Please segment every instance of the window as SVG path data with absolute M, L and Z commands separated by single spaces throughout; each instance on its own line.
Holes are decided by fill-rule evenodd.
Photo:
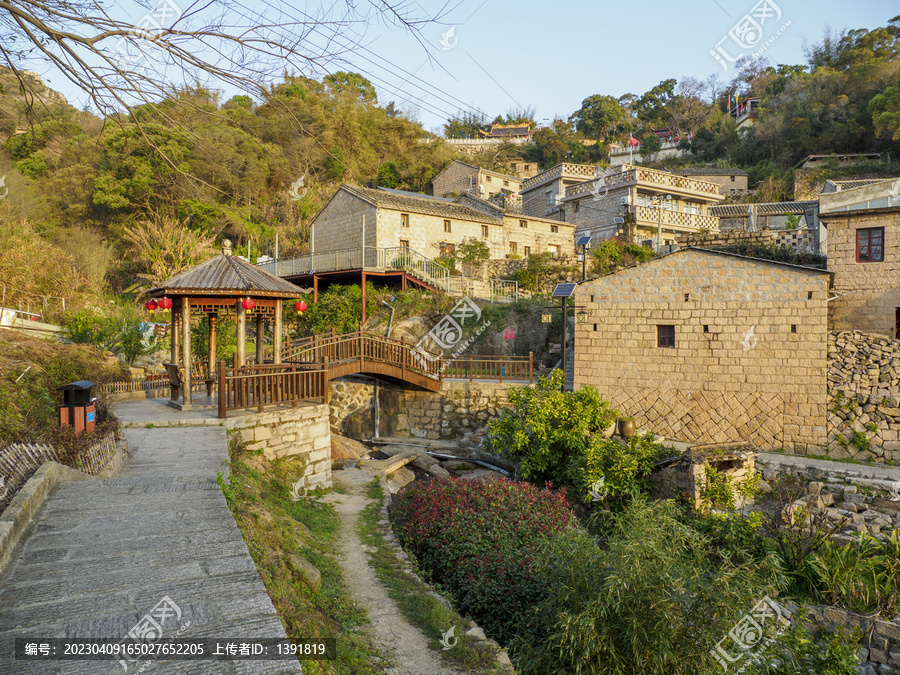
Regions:
M 559 229 L 557 225 L 550 225 L 551 233 L 558 233 L 559 231 Z M 576 202 L 576 206 L 577 208 L 577 204 Z
M 487 175 L 485 176 L 485 180 L 486 182 L 490 182 L 492 181 L 491 176 Z
M 699 215 L 701 211 L 699 205 L 694 203 L 685 203 L 684 208 L 684 212 L 687 213 L 695 214 Z
M 529 170 L 529 165 L 527 164 L 524 165 L 524 170 L 527 171 Z
M 856 232 L 856 262 L 880 262 L 884 260 L 884 227 L 880 228 L 870 228 L 858 229 Z
M 560 254 L 560 246 L 558 245 L 549 245 L 549 247 L 548 247 L 551 257 L 558 257 Z
M 401 223 L 401 227 L 408 228 L 409 228 L 410 224 L 409 223 L 409 214 L 401 213 L 400 215 Z
M 488 238 L 489 236 L 489 227 L 486 225 L 482 225 L 481 228 L 482 237 L 484 238 Z
M 574 213 L 579 213 L 580 203 L 579 201 L 575 201 L 574 203 L 573 210 Z
M 511 242 L 509 243 L 510 253 L 515 254 L 517 253 L 517 243 L 515 242 Z
M 684 296 L 684 301 L 687 302 L 689 301 L 690 295 L 689 293 L 685 293 Z
M 444 220 L 443 223 L 444 227 L 444 231 L 445 233 L 449 233 L 452 231 L 451 222 L 450 220 Z
M 552 207 L 554 204 L 554 196 L 552 188 L 547 188 L 545 192 L 545 205 L 548 207 Z
M 797 333 L 797 326 L 796 324 L 792 324 L 791 327 L 791 333 Z
M 675 348 L 675 325 L 657 325 L 658 347 L 663 348 Z
M 703 325 L 703 332 L 705 333 L 709 333 L 709 325 Z
M 735 177 L 736 176 L 732 175 L 730 177 L 731 182 L 735 182 Z
M 510 186 L 509 185 L 509 181 L 508 180 L 504 180 L 503 182 L 503 186 L 506 187 Z
M 528 246 L 524 246 L 523 249 L 524 256 L 527 257 L 531 255 L 531 247 Z
M 404 240 L 400 239 L 399 242 L 400 247 L 406 249 L 410 248 L 410 241 L 408 240 Z
M 528 223 L 527 220 L 520 220 L 519 223 L 519 227 L 522 228 L 526 228 L 528 227 Z
M 809 291 L 808 294 L 808 298 L 809 300 L 813 299 L 813 291 Z

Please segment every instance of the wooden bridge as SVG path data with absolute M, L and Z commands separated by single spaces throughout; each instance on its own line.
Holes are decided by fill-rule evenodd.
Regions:
M 297 340 L 283 348 L 281 364 L 253 364 L 228 368 L 224 362 L 219 363 L 217 378 L 219 416 L 224 418 L 229 410 L 256 408 L 261 411 L 268 405 L 296 404 L 306 400 L 326 401 L 328 380 L 352 374 L 365 374 L 385 378 L 430 391 L 438 391 L 445 380 L 533 382 L 533 356 L 524 357 L 484 356 L 473 355 L 451 358 L 429 351 L 409 342 L 362 331 L 347 334 L 323 334 Z

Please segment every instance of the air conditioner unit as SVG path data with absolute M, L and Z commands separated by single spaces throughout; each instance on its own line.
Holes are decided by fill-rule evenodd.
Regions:
M 620 203 L 622 205 L 626 205 L 630 204 L 630 201 L 629 197 L 626 196 L 621 198 Z

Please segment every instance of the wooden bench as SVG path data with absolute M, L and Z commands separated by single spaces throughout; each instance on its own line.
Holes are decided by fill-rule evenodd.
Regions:
M 182 392 L 184 385 L 184 368 L 182 364 L 165 363 L 164 366 L 169 379 L 171 390 L 171 400 L 177 400 L 182 396 Z M 210 377 L 206 374 L 198 363 L 193 363 L 191 370 L 191 381 L 192 385 L 202 382 L 206 385 L 207 396 L 212 397 L 213 384 L 215 383 L 215 378 Z

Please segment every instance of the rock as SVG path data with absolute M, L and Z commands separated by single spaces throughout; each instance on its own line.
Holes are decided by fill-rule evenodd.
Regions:
M 318 593 L 321 585 L 321 574 L 317 568 L 300 556 L 292 554 L 288 556 L 289 563 L 305 585 L 314 593 Z
M 856 503 L 847 502 L 843 502 L 840 507 L 843 511 L 855 514 L 858 510 Z
M 760 479 L 758 486 L 758 490 L 760 494 L 770 494 L 773 490 L 769 483 L 762 479 Z
M 507 650 L 501 650 L 497 655 L 496 659 L 499 664 L 503 666 L 507 666 L 511 665 L 511 661 Z
M 431 475 L 437 478 L 451 478 L 450 473 L 438 463 L 431 466 L 426 471 Z
M 470 629 L 470 630 L 466 631 L 466 635 L 476 638 L 478 640 L 486 640 L 486 635 L 481 627 L 476 626 L 476 627 Z
M 834 505 L 834 494 L 826 492 L 820 494 L 820 500 L 824 507 L 828 507 Z
M 468 462 L 456 460 L 447 461 L 441 462 L 441 466 L 450 471 L 470 471 L 475 469 L 475 466 Z
M 845 486 L 843 491 L 845 495 L 845 501 L 846 499 L 846 494 L 849 493 L 853 494 L 858 492 L 858 490 L 857 486 L 853 485 L 848 485 L 846 486 Z
M 404 487 L 415 480 L 416 476 L 414 472 L 404 466 L 395 471 L 386 478 L 386 482 L 391 493 L 395 494 L 401 490 Z
M 349 459 L 358 459 L 363 457 L 367 457 L 370 451 L 369 448 L 358 441 L 336 434 L 332 433 L 331 450 L 331 460 L 351 458 Z
M 845 488 L 844 495 L 844 501 L 848 503 L 859 504 L 865 504 L 865 495 L 860 493 L 848 492 Z
M 810 494 L 820 494 L 822 490 L 823 486 L 822 482 L 815 481 L 809 483 L 808 490 Z

